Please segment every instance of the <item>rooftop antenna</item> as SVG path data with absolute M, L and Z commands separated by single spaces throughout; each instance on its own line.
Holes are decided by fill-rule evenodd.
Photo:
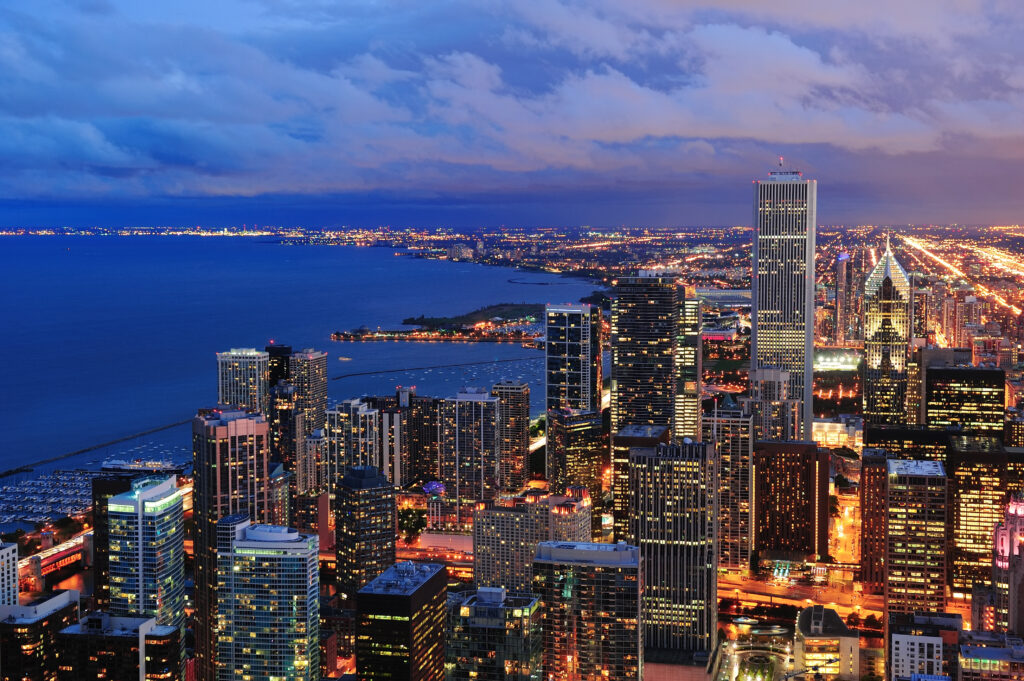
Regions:
M 780 169 L 783 168 L 784 157 L 780 155 L 779 157 L 778 164 L 778 165 Z

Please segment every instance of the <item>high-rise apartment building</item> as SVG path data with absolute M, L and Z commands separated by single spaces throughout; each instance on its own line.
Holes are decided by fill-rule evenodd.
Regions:
M 474 579 L 477 586 L 505 588 L 514 593 L 526 593 L 530 591 L 533 577 L 532 564 L 537 545 L 543 541 L 587 542 L 591 539 L 592 516 L 591 499 L 586 497 L 576 499 L 563 496 L 551 496 L 536 490 L 530 490 L 520 496 L 502 503 L 489 502 L 478 505 L 473 518 Z
M 297 530 L 273 525 L 252 525 L 246 515 L 230 515 L 218 521 L 217 582 L 217 646 L 216 665 L 218 681 L 226 681 L 247 677 L 257 679 L 293 679 L 297 681 L 312 681 L 320 679 L 319 648 L 320 644 L 318 539 L 315 535 L 300 534 Z
M 588 304 L 548 304 L 546 308 L 545 327 L 545 353 L 546 357 L 545 380 L 545 404 L 547 410 L 564 408 L 600 412 L 602 407 L 603 371 L 601 333 L 602 316 L 600 307 Z
M 325 432 L 326 444 L 326 463 L 328 490 L 333 495 L 333 486 L 344 474 L 348 466 L 374 466 L 380 468 L 380 412 L 369 405 L 362 399 L 354 398 L 339 403 L 327 411 Z
M 755 444 L 752 475 L 753 481 L 754 546 L 762 555 L 769 551 L 794 557 L 806 556 L 824 557 L 828 551 L 828 500 L 830 459 L 828 450 L 818 448 L 814 442 L 759 442 Z
M 696 293 L 695 286 L 687 286 L 680 292 L 683 297 L 680 303 L 680 342 L 676 360 L 677 389 L 676 396 L 674 438 L 680 440 L 684 438 L 699 439 L 701 435 L 702 375 L 702 304 Z
M 58 661 L 58 681 L 78 681 L 82 679 L 101 679 L 113 681 L 183 681 L 181 655 L 184 644 L 184 629 L 175 626 L 161 625 L 153 618 L 112 616 L 103 612 L 94 612 L 83 616 L 80 621 L 61 630 L 57 635 Z
M 265 351 L 260 351 L 253 348 L 233 348 L 229 351 L 217 353 L 218 381 L 218 404 L 230 407 L 258 412 L 266 414 L 269 385 L 269 354 Z
M 638 547 L 643 560 L 642 620 L 645 646 L 651 658 L 651 651 L 712 651 L 717 641 L 717 572 L 715 544 L 715 496 L 714 464 L 705 443 L 683 442 L 650 449 L 634 448 L 630 452 L 629 487 L 631 493 L 629 542 Z
M 702 441 L 712 447 L 714 454 L 712 459 L 716 468 L 714 478 L 716 482 L 716 526 L 718 567 L 730 571 L 747 572 L 750 568 L 752 541 L 752 481 L 751 474 L 753 459 L 753 418 L 740 409 L 731 399 L 702 416 Z
M 861 456 L 862 463 L 859 490 L 861 512 L 860 543 L 861 558 L 858 579 L 861 583 L 865 592 L 871 594 L 883 594 L 886 578 L 885 560 L 887 543 L 886 532 L 887 514 L 886 493 L 889 454 L 885 449 L 865 448 Z
M 19 570 L 18 547 L 17 543 L 0 543 L 0 606 L 18 605 L 19 589 Z
M 294 474 L 295 493 L 306 493 L 311 489 L 316 472 L 307 455 L 305 447 L 306 443 L 305 417 L 298 405 L 298 392 L 295 386 L 286 382 L 280 382 L 270 388 L 267 415 L 270 438 L 270 449 L 272 458 L 284 464 L 285 469 Z
M 407 679 L 411 681 L 443 681 L 445 677 L 445 643 L 447 588 L 447 570 L 443 564 L 417 563 L 407 561 L 395 564 L 361 589 L 357 596 L 356 653 L 357 679 L 361 681 L 384 679 Z
M 803 439 L 800 434 L 801 430 L 801 401 L 790 396 L 791 385 L 788 372 L 780 369 L 770 368 L 763 368 L 751 372 L 749 377 L 750 393 L 749 397 L 740 398 L 740 402 L 746 412 L 753 416 L 753 436 L 755 441 L 790 441 Z
M 542 654 L 541 612 L 538 598 L 532 594 L 512 594 L 503 589 L 483 587 L 479 589 L 448 594 L 448 621 L 446 643 L 446 669 L 448 681 L 534 681 L 541 678 Z
M 564 408 L 560 409 L 549 409 L 547 413 L 546 448 L 546 477 L 551 491 L 560 495 L 570 486 L 581 485 L 587 488 L 592 499 L 600 499 L 602 493 L 603 469 L 608 457 L 608 439 L 604 432 L 602 413 L 592 411 L 581 411 Z
M 954 598 L 969 599 L 975 586 L 991 586 L 993 563 L 993 532 L 1003 519 L 1008 497 L 1008 458 L 1000 440 L 981 437 L 956 436 L 947 458 L 945 468 L 948 476 L 949 498 L 948 520 L 950 524 L 948 535 L 951 541 L 947 558 L 950 569 L 949 586 Z
M 217 678 L 214 660 L 216 653 L 217 593 L 217 523 L 224 515 L 243 514 L 258 522 L 269 522 L 271 509 L 268 424 L 262 415 L 240 411 L 224 411 L 213 409 L 200 411 L 193 421 L 193 453 L 194 485 L 193 495 L 196 617 L 195 624 L 196 675 L 199 681 L 212 681 Z
M 771 173 L 767 181 L 755 181 L 754 206 L 755 235 L 753 244 L 751 372 L 776 368 L 788 372 L 789 396 L 799 402 L 799 437 L 803 440 L 811 440 L 813 420 L 813 341 L 817 187 L 816 180 L 805 180 L 799 172 L 779 171 Z
M 37 597 L 24 605 L 0 605 L 0 677 L 6 681 L 57 681 L 59 650 L 57 639 L 59 632 L 79 621 L 79 592 L 74 590 L 60 590 Z
M 116 616 L 155 618 L 156 624 L 176 627 L 182 631 L 185 623 L 185 534 L 183 498 L 175 476 L 161 479 L 142 479 L 134 483 L 131 491 L 111 497 L 108 504 L 109 537 L 110 613 Z
M 1003 436 L 1005 416 L 1005 372 L 1000 368 L 963 366 L 947 367 L 930 366 L 925 374 L 925 423 L 932 428 L 959 427 L 964 433 Z
M 396 540 L 396 513 L 394 485 L 373 466 L 350 466 L 336 486 L 336 524 L 337 586 L 346 598 L 353 598 L 356 592 L 395 562 Z
M 136 470 L 107 471 L 91 480 L 91 492 L 93 516 L 93 576 L 94 580 L 93 599 L 98 609 L 105 610 L 109 607 L 109 527 L 107 507 L 110 498 L 117 495 L 131 490 L 133 481 L 144 475 Z
M 943 612 L 931 613 L 922 612 L 911 614 L 890 614 L 887 626 L 889 642 L 888 665 L 893 679 L 905 679 L 918 678 L 924 681 L 933 677 L 957 679 L 960 653 L 960 638 L 963 628 L 962 616 Z
M 500 486 L 503 491 L 515 493 L 521 490 L 526 481 L 529 467 L 530 425 L 530 389 L 526 382 L 504 381 L 493 385 L 491 395 L 498 398 L 498 428 L 500 444 Z
M 670 442 L 671 432 L 669 426 L 627 425 L 614 434 L 612 441 L 612 476 L 611 483 L 612 491 L 613 531 L 616 540 L 626 540 L 629 536 L 629 518 L 631 495 L 629 480 L 630 450 L 635 447 L 651 448 Z
M 288 381 L 296 387 L 298 409 L 303 413 L 306 426 L 309 431 L 325 427 L 328 398 L 328 356 L 326 352 L 307 348 L 290 356 Z
M 886 250 L 866 280 L 864 294 L 865 306 L 865 358 L 863 366 L 863 410 L 865 422 L 897 425 L 906 421 L 907 366 L 912 334 L 912 286 L 908 275 L 892 253 L 888 238 Z
M 466 530 L 472 519 L 472 512 L 477 502 L 497 498 L 501 483 L 500 400 L 483 389 L 468 388 L 454 397 L 443 400 L 440 406 L 439 427 L 439 476 L 446 489 L 446 499 L 451 507 L 458 527 Z
M 836 257 L 834 302 L 835 306 L 835 333 L 834 338 L 836 345 L 843 345 L 846 341 L 848 335 L 849 311 L 849 272 L 850 254 L 845 252 L 840 252 Z
M 543 653 L 543 679 L 609 679 L 638 681 L 643 678 L 644 647 L 641 605 L 643 578 L 639 548 L 621 542 L 617 544 L 543 542 L 538 545 L 534 563 L 533 593 L 540 597 L 542 616 Z
M 888 613 L 942 612 L 945 608 L 947 577 L 947 481 L 944 467 L 939 461 L 906 460 L 889 460 L 888 465 L 887 496 L 887 532 L 885 606 Z

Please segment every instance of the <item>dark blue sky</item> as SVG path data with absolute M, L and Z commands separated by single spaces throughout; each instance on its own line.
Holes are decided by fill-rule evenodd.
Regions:
M 536 224 L 737 224 L 750 222 L 750 180 L 767 172 L 779 154 L 819 182 L 821 222 L 1021 222 L 1024 214 L 1024 6 L 1016 0 L 867 0 L 857 2 L 610 0 L 328 2 L 324 0 L 179 0 L 173 3 L 101 0 L 10 1 L 0 9 L 0 225 L 153 224 L 455 225 Z

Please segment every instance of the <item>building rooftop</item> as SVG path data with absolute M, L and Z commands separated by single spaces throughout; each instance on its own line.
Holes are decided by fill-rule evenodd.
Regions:
M 640 555 L 638 547 L 619 542 L 615 544 L 605 543 L 571 542 L 540 542 L 537 546 L 535 562 L 564 563 L 568 562 L 615 567 L 639 567 Z
M 588 303 L 563 303 L 559 304 L 549 303 L 545 306 L 547 311 L 554 311 L 581 312 L 588 311 L 594 306 Z
M 60 633 L 64 635 L 101 635 L 107 637 L 122 637 L 137 638 L 141 629 L 146 635 L 167 636 L 177 632 L 177 627 L 166 625 L 157 625 L 154 618 L 138 617 L 115 617 L 103 612 L 96 611 L 88 613 L 77 623 L 63 629 Z
M 387 478 L 374 466 L 354 466 L 348 468 L 340 483 L 344 487 L 351 489 L 369 489 L 386 487 L 391 485 Z
M 615 436 L 617 438 L 633 438 L 656 439 L 663 437 L 668 430 L 668 426 L 658 425 L 640 425 L 630 424 L 622 427 Z
M 1014 662 L 1024 665 L 1024 641 L 1018 638 L 1006 637 L 1006 647 L 962 645 L 960 649 L 962 658 L 1000 662 Z
M 804 638 L 831 637 L 858 637 L 860 632 L 850 629 L 840 617 L 836 611 L 828 609 L 821 605 L 816 605 L 803 609 L 797 617 L 797 629 Z
M 226 425 L 232 421 L 248 420 L 257 423 L 265 422 L 265 418 L 262 414 L 239 409 L 225 405 L 221 405 L 215 408 L 202 409 L 197 413 L 196 418 L 204 421 L 206 426 L 219 425 Z
M 31 624 L 37 622 L 71 604 L 77 605 L 79 600 L 79 592 L 75 590 L 60 590 L 48 595 L 37 598 L 24 605 L 16 605 L 0 606 L 0 622 L 7 624 Z
M 945 477 L 945 471 L 941 462 L 930 460 L 904 460 L 891 460 L 887 461 L 888 471 L 888 475 L 927 477 Z
M 446 570 L 445 565 L 438 563 L 425 563 L 409 561 L 397 562 L 388 568 L 369 583 L 359 590 L 360 594 L 392 595 L 407 596 L 412 594 L 438 573 Z
M 254 349 L 256 348 L 231 348 L 229 351 L 216 353 L 218 357 L 236 356 L 253 357 L 260 357 L 269 358 L 269 353 L 265 351 Z
M 498 398 L 491 395 L 490 390 L 479 387 L 466 387 L 457 393 L 456 397 L 450 399 L 461 401 L 470 401 L 481 402 L 485 401 L 492 402 L 497 402 Z

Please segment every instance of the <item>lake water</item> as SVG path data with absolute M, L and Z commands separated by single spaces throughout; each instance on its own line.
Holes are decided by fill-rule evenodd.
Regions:
M 408 316 L 458 314 L 498 302 L 570 302 L 588 294 L 596 287 L 588 282 L 542 273 L 398 256 L 390 249 L 318 246 L 287 246 L 255 238 L 147 237 L 0 237 L 0 319 L 5 329 L 0 407 L 4 435 L 0 449 L 0 471 L 192 417 L 196 409 L 216 402 L 215 352 L 234 347 L 263 347 L 269 339 L 298 348 L 311 347 L 328 350 L 330 375 L 516 358 L 522 361 L 352 377 L 328 382 L 331 400 L 392 392 L 396 385 L 416 385 L 420 394 L 446 396 L 466 385 L 488 386 L 503 378 L 527 380 L 532 386 L 534 412 L 542 411 L 541 352 L 510 344 L 333 343 L 328 339 L 331 331 L 362 326 L 396 328 Z M 109 456 L 158 454 L 167 448 L 186 453 L 190 446 L 187 426 L 76 457 L 60 466 L 84 465 Z

